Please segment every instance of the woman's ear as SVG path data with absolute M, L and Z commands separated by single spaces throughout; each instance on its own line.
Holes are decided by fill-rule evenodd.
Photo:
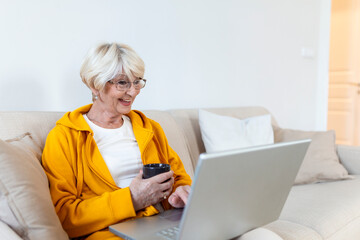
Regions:
M 93 88 L 90 88 L 91 91 L 93 96 L 98 96 L 99 95 L 99 91 Z
M 98 99 L 99 95 L 99 91 L 93 88 L 90 88 L 92 93 L 92 100 L 94 101 Z

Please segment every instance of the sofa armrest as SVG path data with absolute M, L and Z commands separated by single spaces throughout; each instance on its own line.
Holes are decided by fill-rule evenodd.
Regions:
M 1 221 L 0 222 L 0 239 L 13 240 L 21 240 L 21 239 L 8 225 Z
M 360 175 L 360 146 L 359 146 L 338 145 L 337 146 L 337 152 L 341 162 L 347 170 L 348 170 L 349 174 L 356 175 Z

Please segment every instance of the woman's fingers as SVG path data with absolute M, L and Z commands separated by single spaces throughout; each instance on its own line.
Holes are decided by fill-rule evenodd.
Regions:
M 169 198 L 169 202 L 172 206 L 176 208 L 180 208 L 184 207 L 187 203 L 191 188 L 189 185 L 184 185 L 186 186 L 179 186 L 175 191 Z
M 162 183 L 166 181 L 172 177 L 174 173 L 173 171 L 169 171 L 169 172 L 162 173 L 155 176 L 151 178 L 148 178 L 158 183 Z
M 174 183 L 174 179 L 172 176 L 169 180 L 163 183 L 159 184 L 159 189 L 160 191 L 165 192 L 171 189 L 172 189 Z
M 182 208 L 186 205 L 185 204 L 179 196 L 174 194 L 174 193 L 169 197 L 169 201 L 167 202 L 171 203 L 169 204 L 176 208 Z
M 173 207 L 180 208 L 184 207 L 187 203 L 189 194 L 190 194 L 191 187 L 187 185 L 185 186 L 179 186 L 173 194 L 172 192 L 174 181 L 173 173 L 172 171 L 165 173 L 163 173 L 148 179 L 142 179 L 142 170 L 133 181 L 130 187 L 132 192 L 137 192 L 133 195 L 135 195 L 137 199 L 133 202 L 140 203 L 136 206 L 140 206 L 143 208 L 153 204 L 155 204 L 169 197 L 169 202 Z
M 157 187 L 160 193 L 170 192 L 171 193 L 174 182 L 173 172 L 171 171 L 169 172 L 160 174 L 149 179 L 149 181 L 153 181 Z M 169 195 L 168 193 L 167 197 Z M 161 195 L 163 195 L 162 193 Z
M 187 203 L 187 201 L 189 193 L 184 189 L 184 186 L 180 186 L 177 190 L 178 190 L 177 193 L 178 197 L 181 199 L 185 206 Z
M 168 197 L 171 193 L 174 182 L 173 171 L 166 172 L 150 178 L 148 179 L 142 179 L 142 170 L 140 172 L 133 180 L 130 185 L 130 190 L 132 195 L 134 207 L 137 210 L 141 209 L 150 205 L 155 204 L 163 200 Z
M 173 188 L 174 178 L 170 178 L 172 179 L 168 182 L 166 182 L 167 187 L 166 185 L 165 188 L 163 191 L 164 192 L 166 197 L 169 197 L 171 195 Z

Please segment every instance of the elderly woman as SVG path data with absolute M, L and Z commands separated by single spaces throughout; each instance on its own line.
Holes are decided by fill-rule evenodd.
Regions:
M 108 226 L 130 218 L 154 215 L 160 211 L 174 207 L 181 208 L 185 206 L 190 189 L 191 179 L 187 174 L 179 157 L 168 144 L 165 134 L 158 123 L 148 118 L 142 112 L 130 109 L 134 101 L 147 81 L 143 79 L 144 71 L 144 64 L 141 58 L 127 45 L 114 43 L 100 45 L 89 52 L 85 59 L 81 68 L 81 77 L 86 86 L 91 89 L 93 100 L 93 104 L 86 105 L 64 115 L 48 135 L 42 158 L 42 162 L 50 183 L 50 191 L 55 208 L 63 227 L 71 238 L 92 239 L 120 239 L 108 231 Z M 148 179 L 142 179 L 142 165 L 152 163 L 166 163 L 171 165 L 171 171 Z

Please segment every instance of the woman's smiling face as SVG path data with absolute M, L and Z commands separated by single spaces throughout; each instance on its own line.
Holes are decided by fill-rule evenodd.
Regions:
M 97 95 L 98 95 L 98 99 L 96 101 L 100 106 L 104 110 L 109 113 L 115 116 L 118 115 L 123 115 L 129 113 L 131 110 L 132 105 L 136 97 L 140 93 L 140 89 L 136 89 L 132 83 L 129 89 L 122 90 L 118 90 L 116 86 L 116 81 L 123 80 L 133 82 L 134 78 L 130 80 L 124 75 L 122 74 L 116 78 L 112 80 L 115 83 L 107 82 L 103 90 L 99 91 Z

